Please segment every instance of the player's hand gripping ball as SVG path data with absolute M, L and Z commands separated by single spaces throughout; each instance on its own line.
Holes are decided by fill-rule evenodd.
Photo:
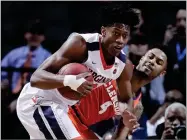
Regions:
M 68 99 L 74 100 L 78 100 L 84 97 L 91 92 L 93 85 L 93 78 L 91 74 L 91 72 L 89 72 L 89 70 L 85 65 L 77 63 L 71 63 L 64 66 L 59 70 L 58 74 L 62 75 L 66 75 L 70 77 L 73 77 L 73 81 L 71 78 L 70 80 L 66 82 L 69 83 L 64 86 L 66 87 L 59 88 L 57 89 L 63 97 L 64 97 Z M 79 82 L 80 84 L 80 80 L 82 82 L 74 91 L 73 88 L 72 89 L 73 85 L 77 85 L 76 82 Z

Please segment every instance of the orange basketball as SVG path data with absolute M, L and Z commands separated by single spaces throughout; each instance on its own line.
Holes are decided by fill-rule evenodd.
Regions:
M 89 72 L 89 70 L 85 65 L 77 63 L 72 63 L 68 64 L 64 66 L 59 70 L 58 74 L 63 75 L 77 75 L 85 72 Z M 59 91 L 62 96 L 68 99 L 75 100 L 79 100 L 81 98 L 80 93 L 77 92 L 73 90 L 69 87 L 64 87 L 56 89 Z M 91 82 L 93 82 L 93 78 L 91 74 L 90 76 L 84 78 L 87 80 Z

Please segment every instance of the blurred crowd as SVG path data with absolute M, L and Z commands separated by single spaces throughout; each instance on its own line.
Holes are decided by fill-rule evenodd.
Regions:
M 141 57 L 151 48 L 160 48 L 167 54 L 168 60 L 167 73 L 164 75 L 155 79 L 149 84 L 141 89 L 143 95 L 142 100 L 144 108 L 143 114 L 139 121 L 141 129 L 132 134 L 132 139 L 164 139 L 169 138 L 170 134 L 173 133 L 177 136 L 183 137 L 186 123 L 186 46 L 186 9 L 178 9 L 175 15 L 175 24 L 172 23 L 166 26 L 163 36 L 162 42 L 150 43 L 150 38 L 145 29 L 145 21 L 141 9 L 134 8 L 139 16 L 140 23 L 131 30 L 131 36 L 128 44 L 124 47 L 124 51 L 129 59 L 133 62 L 134 65 L 137 65 Z M 23 39 L 26 40 L 25 45 L 21 45 L 10 51 L 1 59 L 1 67 L 2 71 L 1 76 L 1 98 L 2 132 L 1 134 L 3 139 L 30 138 L 18 119 L 16 113 L 16 101 L 22 88 L 29 80 L 31 75 L 37 67 L 39 67 L 45 59 L 49 57 L 53 52 L 48 51 L 43 44 L 45 37 L 45 32 L 44 23 L 37 19 L 33 23 L 28 26 L 23 35 Z M 97 130 L 102 133 L 105 127 L 111 127 L 103 122 L 102 130 Z M 173 125 L 174 125 L 176 129 L 172 129 Z

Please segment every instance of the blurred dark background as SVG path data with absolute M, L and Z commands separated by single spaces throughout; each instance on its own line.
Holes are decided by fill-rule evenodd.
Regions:
M 97 24 L 95 13 L 97 10 L 104 2 L 96 2 L 92 1 L 88 2 L 53 2 L 49 1 L 43 2 L 5 2 L 5 1 L 1 3 L 1 25 L 2 43 L 2 59 L 8 51 L 20 45 L 24 44 L 23 36 L 26 26 L 34 20 L 39 19 L 45 23 L 45 31 L 46 39 L 43 43 L 48 50 L 52 52 L 56 51 L 68 36 L 73 32 L 93 32 L 95 28 L 94 24 Z M 154 42 L 162 42 L 164 32 L 167 25 L 175 22 L 175 15 L 178 9 L 186 6 L 185 1 L 181 2 L 180 1 L 152 2 L 148 2 L 139 1 L 135 2 L 130 2 L 132 5 L 132 7 L 141 8 L 145 23 L 146 31 L 151 39 L 151 43 Z

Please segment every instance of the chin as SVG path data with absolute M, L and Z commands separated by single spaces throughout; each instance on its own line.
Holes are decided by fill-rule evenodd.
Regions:
M 141 70 L 140 68 L 140 70 L 136 69 L 141 77 L 146 78 L 146 79 L 150 77 L 150 74 L 146 73 L 145 70 Z
M 144 74 L 148 76 L 152 75 L 151 74 L 150 72 L 143 71 Z
M 120 55 L 120 53 L 117 53 L 113 55 L 116 56 L 116 57 Z
M 119 55 L 118 53 L 110 52 L 109 53 L 110 55 L 115 57 Z

